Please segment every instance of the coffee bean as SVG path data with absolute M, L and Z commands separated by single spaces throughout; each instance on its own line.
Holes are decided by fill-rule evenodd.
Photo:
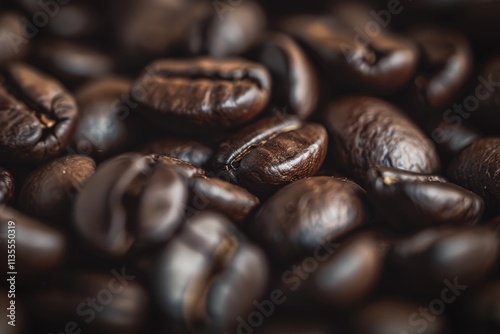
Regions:
M 438 149 L 448 156 L 454 156 L 481 137 L 480 133 L 475 129 L 465 124 L 460 124 L 443 121 L 431 121 L 427 127 L 428 133 L 436 144 Z
M 202 24 L 198 25 L 191 35 L 189 42 L 191 52 L 195 54 L 207 54 L 216 58 L 222 58 L 241 55 L 245 53 L 261 39 L 264 34 L 267 23 L 265 15 L 260 5 L 255 2 L 250 0 L 246 0 L 227 10 L 227 4 L 221 3 L 214 3 L 214 8 L 213 15 Z
M 333 254 L 328 257 L 325 262 L 321 262 L 318 269 L 312 273 L 312 277 L 307 281 L 308 287 L 308 291 L 314 298 L 331 307 L 338 308 L 343 308 L 354 304 L 360 301 L 370 293 L 378 282 L 381 275 L 384 262 L 384 252 L 379 249 L 379 244 L 377 240 L 373 235 L 367 234 L 363 234 L 357 236 L 346 242 Z
M 21 15 L 15 12 L 5 12 L 4 10 L 0 16 L 0 63 L 2 66 L 10 62 L 22 59 L 26 54 L 30 43 L 27 39 L 23 37 L 23 24 Z
M 245 317 L 253 307 L 253 302 L 261 298 L 267 283 L 268 271 L 265 257 L 259 249 L 243 240 L 226 219 L 221 216 L 205 213 L 194 218 L 162 251 L 155 265 L 152 277 L 153 285 L 161 308 L 174 328 L 181 328 L 198 333 L 219 333 L 233 329 L 237 323 L 237 317 Z M 227 293 L 230 291 L 238 291 L 238 293 Z
M 414 81 L 415 91 L 423 105 L 436 109 L 444 108 L 454 100 L 459 92 L 463 89 L 465 84 L 472 72 L 473 60 L 472 52 L 469 44 L 465 37 L 456 32 L 445 29 L 435 26 L 419 26 L 413 28 L 410 33 L 418 44 L 422 51 L 421 67 Z
M 370 214 L 365 191 L 350 180 L 327 177 L 313 177 L 297 181 L 283 188 L 273 195 L 264 205 L 255 220 L 252 229 L 256 234 L 269 248 L 272 254 L 281 258 L 286 258 L 311 252 L 323 244 L 330 243 L 359 227 L 364 225 L 368 220 Z
M 87 333 L 120 333 L 135 334 L 140 332 L 148 316 L 149 298 L 146 289 L 136 282 L 137 277 L 124 267 L 120 269 L 112 269 L 110 274 L 86 273 L 73 273 L 60 275 L 55 279 L 49 282 L 44 288 L 34 292 L 30 304 L 31 312 L 37 326 L 51 330 L 63 331 L 73 327 L 72 331 L 80 331 Z
M 64 261 L 68 251 L 69 242 L 65 236 L 59 231 L 10 208 L 6 207 L 0 207 L 0 242 L 1 240 L 0 255 L 6 260 L 4 266 L 7 267 L 8 254 L 13 254 L 7 250 L 7 245 L 13 244 L 7 240 L 15 240 L 15 264 L 14 268 L 19 274 L 18 279 L 23 280 L 27 280 L 34 279 L 60 266 Z M 11 272 L 13 268 L 5 268 L 5 272 Z
M 14 193 L 15 186 L 13 177 L 9 171 L 5 169 L 0 167 L 0 206 L 1 206 L 8 203 L 12 200 Z
M 368 38 L 338 17 L 326 16 L 299 15 L 286 18 L 281 25 L 282 29 L 296 38 L 307 47 L 330 73 L 333 78 L 344 85 L 347 83 L 352 86 L 382 93 L 390 93 L 403 87 L 411 78 L 417 68 L 418 52 L 416 47 L 412 41 L 404 37 L 382 30 L 377 34 Z
M 190 60 L 159 60 L 148 66 L 146 70 L 134 84 L 132 88 L 132 95 L 142 106 L 142 114 L 154 125 L 180 133 L 206 132 L 221 128 L 243 124 L 261 113 L 266 106 L 270 95 L 270 78 L 266 69 L 261 65 L 243 60 L 235 59 L 218 60 L 209 58 L 198 58 Z
M 204 143 L 203 142 L 189 139 L 160 139 L 149 142 L 142 146 L 141 151 L 148 154 L 154 154 L 165 155 L 185 161 L 199 167 L 207 167 L 211 160 L 214 152 L 212 148 Z
M 156 157 L 136 154 L 124 154 L 108 161 L 100 166 L 95 175 L 90 178 L 78 196 L 75 208 L 75 227 L 80 236 L 91 249 L 103 255 L 115 257 L 123 256 L 134 246 L 150 246 L 162 243 L 171 238 L 182 222 L 184 206 L 187 200 L 188 192 L 184 179 L 175 171 Z
M 332 155 L 338 166 L 351 173 L 357 180 L 364 181 L 367 170 L 371 167 L 378 166 L 392 167 L 408 171 L 426 174 L 437 174 L 440 169 L 440 161 L 433 144 L 415 125 L 404 116 L 401 110 L 389 103 L 376 98 L 365 96 L 357 96 L 344 98 L 329 105 L 324 116 L 325 124 L 333 140 Z
M 73 98 L 58 82 L 30 67 L 20 63 L 16 63 L 7 67 L 4 81 L 0 87 L 0 97 L 3 106 L 0 112 L 0 150 L 1 154 L 0 160 L 4 161 L 30 163 L 37 163 L 56 156 L 61 153 L 68 143 L 74 131 L 77 120 L 77 111 L 76 104 Z
M 81 154 L 90 155 L 99 159 L 107 157 L 126 148 L 130 144 L 138 137 L 141 126 L 136 117 L 131 111 L 138 105 L 131 101 L 130 95 L 128 94 L 131 83 L 126 79 L 115 77 L 107 77 L 90 82 L 82 87 L 74 94 L 81 114 L 80 120 L 72 140 L 72 144 L 76 151 Z
M 89 157 L 76 155 L 72 155 L 54 160 L 34 170 L 25 180 L 20 192 L 18 200 L 18 207 L 24 212 L 36 217 L 47 219 L 53 223 L 58 222 L 62 224 L 67 225 L 71 219 L 71 211 L 73 204 L 73 200 L 89 177 L 93 175 L 95 171 L 95 162 Z
M 42 68 L 51 73 L 68 85 L 75 87 L 86 81 L 103 77 L 110 74 L 113 70 L 113 60 L 103 52 L 86 45 L 71 42 L 63 40 L 46 40 L 37 46 L 34 53 L 35 57 L 35 62 Z
M 221 144 L 214 158 L 214 166 L 219 175 L 257 194 L 266 194 L 296 180 L 315 175 L 323 163 L 327 149 L 327 135 L 325 130 L 321 125 L 312 123 L 303 123 L 296 118 L 284 116 L 266 118 L 248 126 Z
M 432 176 L 410 173 L 387 167 L 374 167 L 367 172 L 366 183 L 369 197 L 373 205 L 392 226 L 402 230 L 409 230 L 432 225 L 447 224 L 460 224 L 475 225 L 482 216 L 484 204 L 482 199 L 477 195 L 452 183 L 448 183 L 438 176 Z
M 446 315 L 441 314 L 439 317 L 431 315 L 427 318 L 419 312 L 425 305 L 416 302 L 390 298 L 381 298 L 370 303 L 354 314 L 352 318 L 352 324 L 354 328 L 354 333 L 359 334 L 441 334 L 447 332 L 448 322 Z
M 395 245 L 391 259 L 394 269 L 400 277 L 418 291 L 430 293 L 438 293 L 445 287 L 445 282 L 461 286 L 470 286 L 479 282 L 496 267 L 498 259 L 499 243 L 492 229 L 488 227 L 473 227 L 428 229 L 403 239 Z
M 269 35 L 262 45 L 260 53 L 260 60 L 270 71 L 273 77 L 273 92 L 275 97 L 278 96 L 276 103 L 285 106 L 286 110 L 304 120 L 310 117 L 316 110 L 319 97 L 319 84 L 317 75 L 315 70 L 308 58 L 295 41 L 287 35 L 279 33 L 274 33 Z
M 500 167 L 500 138 L 484 138 L 476 141 L 462 151 L 454 160 L 451 164 L 448 170 L 448 175 L 452 181 L 480 195 L 485 201 L 487 210 L 493 212 L 498 212 L 498 202 L 500 199 L 500 173 L 498 172 Z

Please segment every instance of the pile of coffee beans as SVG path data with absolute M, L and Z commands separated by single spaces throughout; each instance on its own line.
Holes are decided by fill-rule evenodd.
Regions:
M 395 0 L 350 1 L 332 0 L 0 0 L 0 258 L 3 282 L 0 286 L 0 334 L 500 334 L 500 0 L 399 1 Z

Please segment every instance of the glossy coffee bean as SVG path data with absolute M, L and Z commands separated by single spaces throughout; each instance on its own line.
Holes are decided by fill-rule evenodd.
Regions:
M 19 194 L 18 203 L 18 207 L 24 212 L 36 217 L 43 218 L 53 223 L 58 222 L 67 226 L 70 222 L 71 218 L 71 211 L 73 204 L 73 200 L 89 177 L 94 174 L 96 166 L 94 161 L 89 157 L 77 155 L 70 155 L 52 161 L 34 170 L 25 180 Z
M 303 123 L 295 117 L 268 117 L 248 126 L 229 138 L 225 142 L 221 143 L 214 157 L 214 168 L 223 177 L 257 194 L 265 194 L 296 180 L 315 175 L 321 166 L 325 158 L 327 149 L 327 134 L 322 125 L 311 123 Z
M 212 148 L 204 143 L 203 142 L 190 139 L 159 139 L 147 143 L 141 147 L 141 151 L 148 154 L 152 154 L 165 155 L 185 161 L 199 167 L 206 167 L 210 163 L 214 153 Z
M 14 162 L 37 163 L 56 156 L 61 153 L 68 143 L 74 131 L 77 120 L 77 108 L 73 97 L 55 80 L 26 65 L 19 63 L 15 63 L 7 67 L 2 85 L 0 87 L 0 99 L 2 103 L 0 114 L 0 160 Z
M 15 185 L 13 177 L 9 171 L 5 169 L 0 167 L 0 206 L 9 203 L 13 197 Z
M 0 16 L 0 63 L 2 66 L 10 62 L 22 59 L 28 51 L 29 43 L 24 37 L 23 24 L 21 15 L 15 12 L 6 12 L 4 10 Z
M 421 67 L 414 80 L 415 89 L 420 101 L 426 106 L 436 109 L 444 108 L 453 101 L 464 87 L 466 82 L 472 73 L 473 59 L 471 48 L 466 38 L 459 33 L 435 26 L 420 26 L 412 29 L 410 33 L 412 37 L 418 44 L 422 51 Z
M 189 180 L 188 183 L 191 194 L 190 201 L 188 205 L 188 209 L 203 210 L 209 210 L 218 212 L 224 215 L 234 221 L 239 222 L 245 219 L 260 203 L 257 197 L 253 195 L 246 190 L 238 186 L 219 179 L 202 176 L 196 176 Z
M 282 22 L 282 29 L 296 38 L 307 47 L 330 73 L 332 77 L 344 85 L 347 83 L 352 86 L 382 93 L 390 93 L 403 87 L 411 78 L 417 68 L 418 58 L 418 50 L 412 41 L 404 37 L 382 30 L 373 37 L 368 37 L 364 32 L 360 33 L 365 27 L 352 27 L 339 17 L 303 15 L 289 17 Z
M 93 250 L 106 256 L 117 257 L 123 256 L 134 246 L 152 246 L 163 242 L 171 238 L 183 221 L 183 209 L 187 199 L 188 192 L 184 179 L 174 170 L 163 163 L 161 158 L 153 156 L 143 156 L 139 154 L 124 154 L 103 163 L 94 175 L 88 181 L 78 196 L 74 212 L 76 230 L 85 243 Z
M 474 192 L 482 197 L 485 201 L 487 210 L 493 212 L 498 212 L 498 202 L 500 199 L 500 173 L 498 173 L 500 166 L 500 138 L 484 138 L 476 141 L 461 152 L 454 160 L 451 164 L 448 170 L 448 175 L 452 181 Z
M 324 116 L 324 121 L 333 141 L 332 155 L 339 167 L 351 173 L 358 180 L 363 181 L 368 169 L 375 166 L 386 166 L 408 171 L 426 174 L 437 174 L 440 169 L 440 161 L 433 144 L 396 106 L 376 98 L 365 96 L 355 96 L 344 98 L 329 105 Z
M 386 167 L 374 167 L 367 172 L 366 182 L 368 195 L 373 205 L 392 226 L 402 230 L 409 230 L 433 225 L 446 224 L 452 224 L 475 225 L 481 218 L 484 206 L 483 200 L 477 195 L 461 187 L 443 180 L 439 177 L 417 174 Z
M 266 259 L 260 250 L 242 239 L 229 222 L 221 216 L 205 213 L 194 218 L 162 251 L 154 266 L 152 280 L 158 302 L 169 323 L 175 328 L 183 328 L 195 333 L 219 333 L 231 330 L 237 323 L 237 317 L 246 318 L 248 313 L 253 307 L 253 302 L 260 299 L 267 285 L 268 273 Z M 239 291 L 231 294 L 230 291 Z
M 137 136 L 141 126 L 131 111 L 138 105 L 130 100 L 129 90 L 131 84 L 129 80 L 116 77 L 106 77 L 88 83 L 76 91 L 75 96 L 81 116 L 72 141 L 74 149 L 81 154 L 89 155 L 101 159 L 109 156 L 126 148 Z
M 34 52 L 35 62 L 42 68 L 51 73 L 66 84 L 73 86 L 77 86 L 86 81 L 103 77 L 110 74 L 113 70 L 114 65 L 112 60 L 109 56 L 102 52 L 89 46 L 68 41 L 62 40 L 45 40 L 37 46 Z
M 382 270 L 384 263 L 384 254 L 383 250 L 379 249 L 380 245 L 376 237 L 370 234 L 361 234 L 345 242 L 335 253 L 330 255 L 326 261 L 321 263 L 318 270 L 314 271 L 306 283 L 308 286 L 308 291 L 311 296 L 325 305 L 336 308 L 350 306 L 360 301 L 368 295 L 375 287 L 381 277 Z
M 410 301 L 388 298 L 381 298 L 370 303 L 354 314 L 352 318 L 352 323 L 355 334 L 400 334 L 404 333 L 409 334 L 443 334 L 447 332 L 448 320 L 446 314 L 442 314 L 438 317 L 431 314 L 426 320 L 425 315 L 419 314 L 419 311 L 428 305 Z M 432 321 L 427 320 L 432 317 Z
M 253 223 L 252 229 L 267 246 L 272 254 L 281 258 L 285 258 L 311 252 L 324 243 L 329 243 L 362 226 L 368 221 L 370 214 L 365 191 L 356 184 L 348 180 L 334 178 L 326 177 L 314 177 L 302 179 L 284 187 L 267 200 Z
M 108 333 L 117 333 L 136 334 L 140 333 L 148 315 L 149 299 L 146 289 L 137 282 L 137 277 L 131 273 L 127 267 L 118 267 L 107 274 L 87 273 L 79 273 L 63 274 L 50 281 L 47 286 L 34 292 L 30 301 L 30 306 L 35 322 L 39 328 L 46 328 L 51 331 L 66 331 L 70 330 L 75 332 L 103 334 Z
M 490 227 L 462 227 L 460 228 L 450 228 L 428 229 L 405 238 L 395 245 L 391 259 L 398 276 L 419 291 L 430 293 L 438 292 L 451 284 L 459 287 L 460 291 L 466 290 L 462 287 L 477 284 L 497 266 L 499 247 L 498 239 Z
M 436 122 L 431 122 L 427 127 L 428 133 L 436 144 L 438 149 L 449 155 L 455 156 L 468 146 L 481 137 L 481 134 L 475 129 L 466 124 L 446 121 L 440 121 Z
M 192 53 L 197 54 L 207 54 L 216 58 L 222 58 L 242 55 L 246 52 L 253 46 L 258 43 L 264 34 L 267 23 L 265 14 L 259 4 L 252 0 L 248 0 L 234 5 L 220 2 L 213 4 L 214 8 L 213 15 L 203 24 L 199 24 L 197 28 L 193 31 L 189 40 L 189 46 Z
M 204 1 L 187 0 L 127 0 L 114 2 L 113 18 L 117 40 L 127 58 L 148 58 L 160 56 L 173 52 L 188 38 L 194 28 L 212 13 L 210 4 Z
M 275 103 L 285 106 L 286 110 L 303 120 L 309 118 L 316 110 L 319 97 L 319 84 L 317 75 L 314 68 L 304 52 L 296 42 L 290 37 L 284 34 L 278 33 L 274 33 L 269 35 L 262 45 L 260 53 L 260 60 L 271 72 L 273 79 L 273 94 L 279 96 Z
M 38 277 L 43 274 L 48 273 L 62 264 L 67 254 L 69 242 L 63 234 L 59 231 L 10 208 L 6 207 L 0 207 L 0 239 L 1 243 L 0 252 L 5 261 L 5 268 L 7 265 L 8 251 L 7 244 L 12 244 L 7 241 L 13 238 L 9 235 L 15 235 L 15 270 L 19 274 L 18 279 L 27 280 Z M 6 268 L 6 271 L 13 271 Z
M 146 70 L 134 84 L 132 88 L 132 96 L 142 105 L 141 112 L 154 125 L 182 133 L 205 132 L 219 128 L 229 127 L 243 124 L 261 113 L 269 101 L 271 84 L 269 75 L 266 69 L 258 64 L 238 59 L 229 59 L 219 60 L 208 58 L 197 58 L 189 60 L 159 60 L 148 66 Z

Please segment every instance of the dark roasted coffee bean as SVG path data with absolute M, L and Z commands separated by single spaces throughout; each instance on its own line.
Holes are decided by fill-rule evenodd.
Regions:
M 426 127 L 430 136 L 437 145 L 437 148 L 447 154 L 453 157 L 482 136 L 477 131 L 466 124 L 460 124 L 443 121 L 432 122 Z
M 96 165 L 93 160 L 89 157 L 77 155 L 72 155 L 54 160 L 38 168 L 29 175 L 25 180 L 20 192 L 18 200 L 18 207 L 24 212 L 36 217 L 44 218 L 51 222 L 59 222 L 67 226 L 71 220 L 71 210 L 73 206 L 73 200 L 87 179 L 94 174 Z
M 163 55 L 174 52 L 190 34 L 194 27 L 210 15 L 212 9 L 208 2 L 192 0 L 127 0 L 125 1 L 115 1 L 113 15 L 117 41 L 126 55 L 133 58 L 149 58 Z
M 124 154 L 108 161 L 99 167 L 95 175 L 90 178 L 78 196 L 74 212 L 76 229 L 80 236 L 92 250 L 107 256 L 119 257 L 124 255 L 134 246 L 149 246 L 159 244 L 171 238 L 183 221 L 183 212 L 188 194 L 186 183 L 182 177 L 160 159 L 154 156 L 143 156 L 139 154 Z
M 190 179 L 197 176 L 205 176 L 205 171 L 201 168 L 193 165 L 185 161 L 175 158 L 169 156 L 154 154 L 149 155 L 154 159 L 162 160 L 160 162 L 164 165 L 174 169 L 178 173 L 186 178 L 186 179 Z
M 21 162 L 36 163 L 57 156 L 67 145 L 74 131 L 77 120 L 77 107 L 73 98 L 58 82 L 21 63 L 11 64 L 6 70 L 5 80 L 0 87 L 0 98 L 2 105 L 0 112 L 0 160 L 14 162 Z
M 426 320 L 431 318 L 425 318 L 425 313 L 423 316 L 419 312 L 426 305 L 404 300 L 383 298 L 385 299 L 378 299 L 370 303 L 352 316 L 352 323 L 355 334 L 443 334 L 447 332 L 448 322 L 446 315 L 442 314 L 438 317 L 432 316 L 432 321 Z
M 270 96 L 270 77 L 266 69 L 258 64 L 238 59 L 229 59 L 219 60 L 208 58 L 197 58 L 190 60 L 159 60 L 148 66 L 145 71 L 132 87 L 132 96 L 140 102 L 142 114 L 156 126 L 182 133 L 191 133 L 229 127 L 245 123 L 261 113 L 266 106 Z
M 0 207 L 0 255 L 5 259 L 5 268 L 7 264 L 8 254 L 12 254 L 7 248 L 9 239 L 15 239 L 15 270 L 19 275 L 19 279 L 30 279 L 35 278 L 56 268 L 61 265 L 68 251 L 69 242 L 63 234 L 57 230 L 12 209 L 7 207 Z M 11 272 L 12 268 L 6 269 L 5 272 Z
M 184 328 L 196 333 L 220 333 L 231 330 L 237 323 L 237 317 L 245 317 L 253 307 L 253 302 L 259 299 L 266 288 L 268 277 L 267 262 L 262 252 L 256 247 L 241 239 L 231 223 L 221 216 L 205 213 L 194 218 L 162 251 L 154 266 L 152 277 L 153 286 L 159 305 L 174 327 Z M 231 291 L 239 293 L 227 293 Z
M 297 181 L 283 188 L 276 193 L 266 202 L 256 218 L 252 229 L 269 248 L 272 254 L 284 258 L 311 252 L 324 243 L 329 243 L 357 228 L 364 225 L 369 219 L 369 210 L 365 191 L 356 184 L 348 180 L 328 177 L 313 177 Z
M 493 212 L 499 212 L 498 202 L 500 198 L 500 138 L 484 138 L 476 141 L 461 152 L 454 160 L 451 164 L 448 170 L 448 175 L 452 181 L 480 195 L 485 201 L 487 210 Z
M 323 163 L 327 149 L 327 134 L 322 125 L 311 123 L 303 123 L 295 117 L 269 117 L 248 126 L 221 144 L 215 155 L 214 167 L 222 176 L 258 194 L 265 194 L 280 187 L 296 180 L 315 175 Z
M 260 40 L 264 34 L 267 23 L 265 14 L 259 4 L 254 1 L 248 0 L 241 2 L 227 10 L 228 3 L 214 3 L 214 14 L 203 24 L 199 24 L 192 33 L 189 41 L 191 52 L 198 54 L 203 53 L 218 58 L 242 55 Z
M 450 228 L 428 229 L 400 240 L 395 246 L 391 258 L 391 262 L 398 275 L 412 287 L 427 293 L 433 293 L 438 292 L 449 284 L 453 284 L 462 288 L 479 282 L 497 266 L 499 251 L 499 241 L 491 227 L 463 227 L 461 228 Z
M 114 77 L 109 77 L 93 81 L 83 86 L 74 94 L 78 105 L 81 116 L 72 141 L 74 149 L 81 154 L 89 155 L 101 159 L 109 156 L 126 148 L 126 146 L 134 141 L 138 135 L 140 124 L 131 112 L 138 105 L 133 103 L 128 94 L 131 83 L 126 79 Z
M 387 167 L 374 167 L 367 172 L 366 187 L 370 200 L 383 217 L 393 226 L 402 230 L 409 230 L 433 225 L 446 224 L 461 224 L 474 225 L 479 221 L 483 212 L 484 203 L 481 197 L 452 183 L 445 182 L 437 176 L 435 177 L 407 172 Z
M 328 257 L 325 262 L 321 262 L 318 269 L 313 272 L 307 281 L 308 291 L 314 298 L 331 307 L 344 307 L 352 305 L 358 302 L 368 295 L 374 288 L 380 277 L 384 263 L 384 252 L 379 249 L 379 244 L 376 238 L 370 234 L 362 234 L 346 242 L 333 254 Z M 322 255 L 323 258 L 329 255 Z
M 160 139 L 149 142 L 142 146 L 141 151 L 148 154 L 152 154 L 167 155 L 190 163 L 199 167 L 206 167 L 211 161 L 214 152 L 212 148 L 204 143 L 203 142 L 190 139 Z
M 418 61 L 418 50 L 411 40 L 386 31 L 382 31 L 373 37 L 369 38 L 339 18 L 335 18 L 331 16 L 316 16 L 304 15 L 287 18 L 281 25 L 284 31 L 294 36 L 310 50 L 331 73 L 332 77 L 343 84 L 348 83 L 357 88 L 362 88 L 383 93 L 390 93 L 403 87 L 410 79 L 416 70 Z
M 201 176 L 196 176 L 188 181 L 189 187 L 192 193 L 188 209 L 203 210 L 213 210 L 225 215 L 232 220 L 238 222 L 244 220 L 260 203 L 256 197 L 244 189 L 235 185 L 218 179 Z
M 465 84 L 472 72 L 473 61 L 471 48 L 467 40 L 457 32 L 434 26 L 420 26 L 412 29 L 410 33 L 418 44 L 422 51 L 421 67 L 414 81 L 415 91 L 423 105 L 436 109 L 445 107 L 452 102 L 459 92 L 463 89 Z
M 28 50 L 28 40 L 24 38 L 23 23 L 22 18 L 18 13 L 12 12 L 3 12 L 0 16 L 0 65 L 3 66 L 9 62 L 22 59 L 26 54 Z
M 112 269 L 110 274 L 99 274 L 89 273 L 60 275 L 50 282 L 42 289 L 33 292 L 30 299 L 30 307 L 34 322 L 38 327 L 53 331 L 67 331 L 69 327 L 74 332 L 105 334 L 114 333 L 135 334 L 140 333 L 148 315 L 149 299 L 146 289 L 136 282 L 136 278 L 127 267 Z
M 286 110 L 296 115 L 302 120 L 309 118 L 316 110 L 319 97 L 319 84 L 317 75 L 315 70 L 307 57 L 295 41 L 291 38 L 284 34 L 278 33 L 272 33 L 265 41 L 260 52 L 260 60 L 271 72 L 273 79 L 273 94 L 279 96 L 275 103 L 285 106 Z
M 13 177 L 9 171 L 0 167 L 0 206 L 9 203 L 12 198 L 13 198 L 14 190 L 15 185 Z
M 325 124 L 333 140 L 332 156 L 340 167 L 349 172 L 358 180 L 363 181 L 369 168 L 377 166 L 385 166 L 413 172 L 428 174 L 437 174 L 440 170 L 440 163 L 438 155 L 432 142 L 423 134 L 419 128 L 406 118 L 396 106 L 376 98 L 365 96 L 355 96 L 341 99 L 329 105 L 324 116 Z
M 35 62 L 42 68 L 51 73 L 65 83 L 72 86 L 77 86 L 86 81 L 103 77 L 110 74 L 113 70 L 113 62 L 111 58 L 104 53 L 98 50 L 85 45 L 62 40 L 44 40 L 34 51 Z

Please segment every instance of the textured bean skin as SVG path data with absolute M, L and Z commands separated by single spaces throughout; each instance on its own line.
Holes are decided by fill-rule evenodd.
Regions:
M 14 192 L 14 181 L 13 177 L 9 171 L 0 167 L 0 206 L 4 204 L 6 204 L 12 199 Z
M 73 203 L 73 199 L 90 176 L 94 174 L 96 166 L 94 161 L 90 157 L 76 155 L 72 155 L 54 160 L 40 167 L 31 173 L 25 180 L 20 192 L 18 202 L 19 208 L 30 215 L 51 220 L 56 219 L 66 219 L 62 223 L 67 224 L 71 217 L 71 210 Z
M 16 246 L 16 268 L 19 275 L 18 279 L 27 280 L 34 279 L 55 269 L 63 263 L 68 252 L 69 242 L 66 237 L 59 231 L 8 207 L 0 207 L 0 240 L 2 245 L 0 248 L 0 253 L 6 260 L 8 255 L 7 244 L 7 240 L 9 221 L 15 222 Z M 5 270 L 7 273 L 7 261 L 5 261 Z
M 421 69 L 414 82 L 415 88 L 420 100 L 424 105 L 436 109 L 446 107 L 457 95 L 464 86 L 472 72 L 473 58 L 472 52 L 470 46 L 465 37 L 458 33 L 449 30 L 434 26 L 421 26 L 415 28 L 411 31 L 411 35 L 419 45 L 422 50 L 423 58 Z
M 405 172 L 386 167 L 378 167 L 369 170 L 366 180 L 368 194 L 371 201 L 384 218 L 397 228 L 406 230 L 433 225 L 444 224 L 461 224 L 474 225 L 479 221 L 483 213 L 484 203 L 481 197 L 469 191 L 454 184 L 446 182 L 438 176 L 430 176 Z
M 52 329 L 57 328 L 65 329 L 70 318 L 76 324 L 77 328 L 83 332 L 102 334 L 109 333 L 137 334 L 144 325 L 148 314 L 150 300 L 146 290 L 136 279 L 136 275 L 132 275 L 128 267 L 118 269 L 114 269 L 109 273 L 105 274 L 84 272 L 70 273 L 64 273 L 48 283 L 43 289 L 35 290 L 30 301 L 30 305 L 37 327 Z
M 260 298 L 267 283 L 267 264 L 265 258 L 259 249 L 241 239 L 233 229 L 229 221 L 218 215 L 206 213 L 198 216 L 191 221 L 172 242 L 163 249 L 154 266 L 152 280 L 161 308 L 174 328 L 183 328 L 198 333 L 220 333 L 232 329 L 238 316 L 245 316 L 252 307 L 252 302 Z M 240 292 L 237 294 L 227 293 L 228 289 Z
M 7 67 L 5 77 L 7 81 L 0 86 L 0 100 L 2 107 L 0 111 L 0 159 L 13 162 L 37 163 L 58 155 L 67 145 L 76 126 L 77 118 L 77 108 L 73 97 L 55 80 L 42 74 L 25 64 L 15 63 Z M 18 90 L 18 96 L 11 95 L 11 89 Z
M 416 288 L 420 292 L 435 294 L 443 288 L 443 282 L 447 280 L 453 283 L 454 280 L 463 285 L 471 286 L 479 282 L 496 267 L 499 253 L 499 246 L 498 239 L 492 229 L 488 227 L 467 227 L 455 228 L 446 227 L 425 230 L 401 240 L 395 245 L 391 257 L 391 261 L 399 277 L 403 278 L 412 288 Z
M 303 123 L 293 117 L 271 117 L 259 121 L 245 128 L 221 144 L 214 157 L 214 169 L 228 179 L 257 194 L 265 194 L 279 187 L 299 179 L 312 176 L 318 171 L 325 158 L 327 149 L 327 135 L 325 130 L 321 125 L 312 123 Z
M 332 74 L 336 79 L 340 79 L 343 84 L 348 83 L 353 86 L 383 93 L 389 93 L 398 89 L 410 80 L 417 67 L 418 57 L 417 48 L 411 40 L 384 31 L 378 34 L 365 45 L 360 45 L 356 36 L 357 32 L 350 26 L 338 18 L 330 16 L 319 16 L 303 15 L 287 18 L 281 25 L 282 29 L 296 38 L 310 49 Z
M 159 60 L 150 65 L 148 70 L 135 82 L 132 88 L 132 96 L 142 104 L 142 114 L 156 125 L 179 132 L 190 132 L 218 128 L 230 127 L 244 123 L 261 113 L 267 104 L 269 99 L 271 81 L 267 70 L 261 65 L 238 59 L 229 59 L 219 60 L 208 58 L 197 58 L 190 60 Z
M 296 42 L 290 37 L 284 34 L 278 33 L 273 33 L 264 41 L 260 55 L 260 60 L 270 71 L 273 76 L 273 93 L 280 96 L 279 101 L 293 114 L 304 120 L 310 117 L 312 113 L 316 111 L 319 98 L 319 83 L 316 71 L 305 54 Z
M 488 211 L 499 212 L 498 202 L 500 199 L 500 138 L 484 138 L 476 141 L 462 151 L 454 160 L 451 164 L 448 170 L 448 175 L 452 181 L 478 194 L 485 200 Z
M 104 255 L 115 257 L 123 256 L 134 246 L 150 246 L 166 241 L 172 236 L 182 222 L 184 206 L 187 200 L 188 193 L 185 181 L 178 173 L 156 157 L 137 154 L 124 154 L 110 160 L 101 166 L 93 177 L 89 179 L 77 198 L 75 209 L 75 226 L 82 239 L 95 251 Z
M 281 189 L 266 202 L 256 218 L 252 228 L 269 248 L 272 254 L 284 258 L 309 252 L 324 243 L 331 242 L 366 223 L 370 215 L 365 191 L 353 182 L 347 180 L 328 177 L 312 177 L 297 181 Z
M 440 163 L 438 155 L 432 142 L 412 123 L 407 119 L 397 107 L 376 98 L 365 96 L 344 98 L 329 105 L 324 116 L 324 121 L 333 141 L 333 157 L 340 167 L 349 172 L 362 182 L 365 178 L 365 174 L 370 167 L 379 166 L 385 166 L 413 172 L 428 174 L 437 174 L 440 170 Z
M 200 141 L 185 139 L 159 139 L 146 143 L 141 149 L 142 152 L 150 154 L 154 154 L 165 155 L 185 161 L 199 167 L 205 167 L 210 163 L 214 152 L 212 148 Z

